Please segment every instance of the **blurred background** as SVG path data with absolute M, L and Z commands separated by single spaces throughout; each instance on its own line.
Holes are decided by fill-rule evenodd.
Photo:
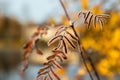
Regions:
M 37 75 L 37 73 L 40 67 L 42 67 L 42 63 L 46 61 L 46 56 L 51 55 L 47 52 L 49 52 L 47 45 L 47 41 L 52 37 L 53 33 L 54 32 L 56 27 L 51 27 L 49 31 L 47 36 L 43 37 L 39 44 L 41 49 L 43 50 L 45 55 L 41 56 L 37 55 L 34 51 L 30 56 L 29 61 L 30 65 L 29 67 L 24 74 L 25 75 L 19 75 L 19 70 L 22 66 L 21 61 L 23 53 L 22 47 L 24 43 L 28 40 L 30 36 L 35 30 L 37 25 L 52 25 L 52 26 L 61 24 L 68 25 L 68 22 L 64 14 L 64 12 L 59 2 L 59 0 L 10 0 L 0 0 L 0 80 L 35 80 Z M 90 10 L 96 14 L 100 14 L 105 13 L 110 15 L 110 19 L 108 19 L 106 24 L 104 25 L 104 29 L 101 31 L 98 24 L 96 30 L 92 27 L 89 31 L 85 27 L 81 25 L 77 25 L 76 29 L 78 33 L 79 34 L 80 34 L 81 41 L 83 45 L 88 52 L 90 57 L 91 57 L 98 72 L 101 78 L 101 80 L 120 80 L 120 0 L 63 0 L 68 11 L 71 19 L 74 20 L 77 18 L 77 14 L 82 10 Z M 85 69 L 85 67 L 81 64 L 80 55 L 71 50 L 69 54 L 69 59 L 63 63 L 64 69 L 60 71 L 59 69 L 57 72 L 61 77 L 62 80 L 90 80 L 89 76 Z M 88 65 L 92 73 L 92 70 L 89 64 Z

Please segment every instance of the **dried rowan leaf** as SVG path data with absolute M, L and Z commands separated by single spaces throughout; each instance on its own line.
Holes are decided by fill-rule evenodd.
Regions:
M 28 41 L 28 42 L 24 47 L 25 50 L 24 51 L 23 56 L 23 60 L 22 61 L 26 60 L 29 55 L 29 53 L 31 53 L 33 46 L 33 40 L 32 40 Z
M 63 60 L 61 56 L 59 55 L 57 55 L 55 56 L 59 58 L 58 59 L 62 62 L 63 62 Z
M 47 57 L 47 61 L 48 60 L 54 59 L 56 55 L 54 54 L 52 55 Z
M 57 47 L 52 50 L 55 50 L 63 48 L 62 47 L 62 41 L 60 40 Z
M 71 32 L 66 31 L 67 34 L 70 35 L 73 40 L 78 41 L 79 39 L 75 36 L 70 33 Z
M 44 72 L 43 72 L 38 75 L 44 75 L 48 73 L 48 71 Z
M 42 51 L 40 49 L 36 48 L 36 50 L 37 54 L 42 55 L 43 55 Z
M 33 39 L 30 39 L 23 47 L 23 49 L 27 49 L 29 46 L 30 48 L 33 42 Z
M 51 60 L 47 60 L 49 61 L 43 64 L 44 65 L 49 65 L 49 67 L 52 66 L 51 62 L 53 61 Z
M 38 71 L 38 75 L 39 74 L 44 71 L 48 69 L 50 66 L 47 66 L 42 68 Z
M 72 41 L 70 41 L 65 35 L 64 38 L 68 41 L 71 46 L 71 47 L 75 49 L 76 48 L 74 44 L 73 45 Z
M 62 40 L 63 48 L 65 53 L 67 53 L 68 52 L 66 44 L 64 40 Z
M 54 53 L 59 54 L 61 53 L 62 54 L 64 59 L 67 59 L 67 57 L 65 53 L 59 50 L 53 50 Z
M 48 75 L 50 79 L 51 80 L 53 80 L 52 76 L 51 76 L 49 72 Z
M 64 26 L 59 26 L 56 31 L 58 31 L 62 28 L 64 28 Z
M 87 19 L 88 19 L 91 12 L 89 10 L 85 17 L 84 23 L 87 24 Z
M 54 60 L 52 60 L 52 62 L 57 68 L 62 69 L 62 67 Z
M 25 50 L 24 53 L 23 57 L 26 57 L 27 53 L 28 55 L 30 51 L 30 48 L 29 48 Z
M 100 14 L 96 16 L 99 16 L 97 17 L 109 18 L 110 18 L 110 15 L 106 14 Z
M 62 51 L 58 50 L 53 50 L 53 52 L 58 53 L 62 53 Z
M 46 77 L 45 75 L 44 80 L 47 80 L 47 76 Z
M 26 64 L 25 62 L 24 67 L 22 71 L 25 72 L 28 67 L 28 61 L 26 61 Z
M 97 16 L 95 14 L 94 19 L 94 27 L 96 28 Z
M 61 80 L 60 79 L 57 74 L 53 71 L 52 67 L 50 67 L 50 70 L 53 75 L 54 75 L 57 80 Z
M 66 28 L 63 28 L 61 29 L 55 33 L 55 37 L 56 36 L 60 34 L 64 31 L 65 31 Z
M 98 20 L 100 24 L 101 29 L 102 31 L 103 25 L 104 25 L 102 20 L 100 19 L 98 19 Z
M 62 57 L 65 59 L 67 59 L 67 57 L 65 56 Z
M 91 21 L 93 17 L 93 14 L 92 16 L 91 14 L 90 19 L 88 23 L 88 30 L 90 27 Z
M 52 38 L 52 39 L 48 41 L 48 46 L 49 46 L 61 38 L 61 35 L 59 35 Z
M 42 35 L 45 34 L 46 36 L 47 32 L 47 31 L 49 28 L 45 26 L 41 26 L 43 27 L 38 27 L 37 31 Z
M 28 58 L 30 51 L 30 49 L 26 49 L 24 52 L 22 61 L 26 61 Z
M 35 44 L 36 45 L 39 41 L 41 39 L 37 38 L 36 38 L 34 42 Z
M 100 24 L 101 28 L 102 29 L 104 21 L 105 21 L 105 18 L 109 18 L 110 16 L 106 14 L 102 14 L 96 15 L 89 11 L 87 12 L 80 12 L 78 16 L 81 16 L 79 15 L 84 14 L 85 18 L 84 16 L 84 23 L 85 25 L 86 23 L 89 30 L 90 26 L 92 20 L 94 24 L 95 29 L 96 27 L 97 20 Z M 93 17 L 94 17 L 94 18 L 93 19 Z M 101 20 L 98 20 L 99 19 Z
M 34 38 L 39 35 L 39 32 L 34 32 L 32 36 L 32 38 Z
M 83 13 L 85 19 L 86 13 L 81 11 L 80 11 L 78 15 L 79 18 Z
M 28 48 L 30 44 L 28 43 L 24 45 L 23 48 L 24 49 Z
M 43 54 L 41 50 L 40 50 L 35 46 L 37 42 L 38 42 L 41 37 L 41 35 L 45 34 L 43 33 L 47 31 L 47 29 L 42 27 L 43 28 L 37 28 L 37 32 L 34 32 L 30 39 L 28 41 L 23 47 L 24 51 L 23 57 L 23 61 L 27 61 L 26 65 L 25 63 L 24 66 L 23 72 L 24 71 L 26 70 L 28 66 L 28 57 L 32 50 L 35 48 L 37 53 L 41 55 Z M 40 72 L 44 72 L 44 70 L 45 70 L 49 67 L 45 67 L 43 68 L 40 70 L 39 70 L 38 74 L 40 75 L 44 74 Z
M 39 27 L 38 26 L 37 31 L 44 30 L 46 27 L 41 26 L 43 27 Z
M 42 27 L 37 27 L 37 31 L 42 30 L 44 28 Z
M 83 14 L 81 10 L 78 15 L 78 17 L 82 15 L 80 14 Z
M 55 34 L 56 37 L 58 35 L 67 29 L 67 27 L 62 27 L 58 28 Z
M 62 40 L 59 41 L 60 44 L 58 48 L 56 49 L 61 49 L 63 47 L 62 42 Z
M 37 78 L 38 78 L 43 75 L 47 75 L 46 74 L 50 72 L 48 71 L 44 71 L 46 72 L 40 72 L 42 73 L 38 74 Z

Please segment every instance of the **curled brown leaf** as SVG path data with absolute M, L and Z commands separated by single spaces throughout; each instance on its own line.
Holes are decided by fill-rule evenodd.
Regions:
M 63 48 L 64 52 L 67 53 L 68 53 L 67 46 L 64 40 L 62 40 Z
M 55 73 L 52 67 L 50 67 L 50 70 L 53 75 L 54 75 L 57 80 L 60 80 L 59 76 Z
M 63 36 L 59 35 L 52 38 L 52 39 L 48 41 L 48 46 L 49 46 L 58 40 L 62 38 L 61 37 Z
M 78 41 L 78 38 L 72 34 L 70 32 L 66 31 L 67 34 L 70 35 L 73 40 Z
M 71 47 L 75 49 L 76 48 L 74 44 L 73 45 L 72 41 L 70 41 L 65 35 L 64 38 L 68 41 L 71 46 Z

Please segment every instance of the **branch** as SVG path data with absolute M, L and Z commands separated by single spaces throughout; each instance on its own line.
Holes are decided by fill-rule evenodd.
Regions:
M 59 0 L 60 3 L 64 10 L 66 16 L 68 20 L 69 22 L 70 20 L 70 18 L 66 9 L 64 4 L 63 4 L 62 0 Z
M 79 48 L 81 48 L 81 50 L 83 50 L 83 52 L 82 51 L 81 52 L 79 51 L 80 54 L 80 53 L 83 60 L 83 62 L 88 72 L 90 77 L 91 77 L 91 80 L 93 80 L 93 78 L 87 66 L 86 62 L 85 62 L 85 59 L 88 59 L 89 62 L 89 61 L 91 66 L 91 65 L 93 70 L 94 70 L 94 72 L 97 78 L 97 80 L 100 80 L 100 78 L 96 69 L 93 63 L 91 58 L 88 56 L 88 54 L 87 54 L 86 50 L 81 46 L 81 42 L 80 42 L 79 36 L 78 36 L 76 31 L 74 27 L 74 23 L 71 26 L 72 29 L 73 29 L 73 31 L 76 37 L 78 37 L 79 40 L 78 40 L 78 46 L 79 46 Z M 80 50 L 80 49 L 79 50 Z
M 82 49 L 84 53 L 85 53 L 86 57 L 90 63 L 90 64 L 92 67 L 96 76 L 98 80 L 100 80 L 100 78 L 96 69 L 93 62 L 92 63 L 92 59 L 86 54 L 88 54 L 84 48 L 83 46 Z

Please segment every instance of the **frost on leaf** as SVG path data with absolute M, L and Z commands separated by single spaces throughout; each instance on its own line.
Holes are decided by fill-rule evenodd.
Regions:
M 109 15 L 105 14 L 97 14 L 97 15 L 92 13 L 91 11 L 83 12 L 81 11 L 78 16 L 80 19 L 81 15 L 84 17 L 84 24 L 86 24 L 88 29 L 89 29 L 92 21 L 93 21 L 94 27 L 96 28 L 97 21 L 100 25 L 101 29 L 102 29 L 105 22 L 105 19 L 109 18 Z

